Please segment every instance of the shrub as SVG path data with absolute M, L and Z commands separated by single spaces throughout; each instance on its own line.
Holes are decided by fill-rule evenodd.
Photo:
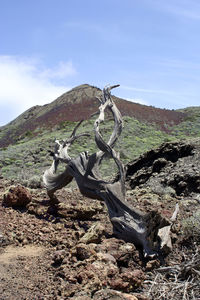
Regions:
M 195 212 L 194 212 L 192 216 L 182 221 L 183 231 L 186 237 L 191 237 L 195 240 L 194 241 L 200 242 L 200 209 Z
M 27 133 L 24 134 L 25 137 L 32 137 L 33 136 L 33 132 L 29 130 L 25 132 Z
M 30 188 L 41 188 L 41 177 L 39 176 L 35 176 L 37 175 L 33 176 L 30 178 L 28 180 L 27 186 Z
M 24 165 L 26 165 L 26 167 L 30 167 L 33 166 L 33 162 L 28 162 Z

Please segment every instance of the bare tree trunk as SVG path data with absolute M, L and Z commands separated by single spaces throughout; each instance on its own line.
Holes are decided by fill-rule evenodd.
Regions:
M 43 178 L 44 183 L 47 189 L 49 197 L 53 199 L 55 191 L 67 185 L 74 178 L 76 181 L 81 193 L 86 196 L 95 199 L 103 200 L 107 206 L 109 214 L 109 216 L 113 226 L 113 233 L 119 238 L 139 245 L 143 247 L 144 255 L 150 257 L 155 255 L 148 245 L 147 232 L 147 216 L 139 210 L 131 208 L 125 200 L 125 172 L 124 167 L 120 160 L 118 155 L 113 148 L 121 133 L 122 129 L 122 118 L 120 113 L 115 104 L 111 98 L 111 89 L 117 87 L 119 85 L 104 88 L 102 96 L 99 100 L 101 104 L 99 108 L 99 115 L 94 124 L 95 136 L 96 143 L 100 151 L 91 155 L 86 152 L 81 153 L 78 157 L 71 159 L 68 153 L 68 149 L 73 142 L 78 138 L 87 134 L 76 135 L 76 131 L 82 122 L 77 125 L 69 139 L 62 142 L 56 141 L 55 151 L 52 153 L 53 161 L 51 168 L 45 171 Z M 102 160 L 106 156 L 112 158 L 115 162 L 118 168 L 119 172 L 118 178 L 111 182 L 107 182 L 101 179 L 99 175 L 98 168 Z M 104 114 L 106 109 L 110 110 L 114 118 L 115 125 L 111 137 L 107 143 L 104 141 L 100 133 L 99 128 L 102 121 L 104 121 Z M 59 162 L 63 162 L 67 164 L 64 172 L 57 175 L 56 173 Z

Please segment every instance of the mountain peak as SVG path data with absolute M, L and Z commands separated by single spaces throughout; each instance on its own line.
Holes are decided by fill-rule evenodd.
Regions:
M 28 132 L 31 132 L 35 134 L 43 128 L 52 128 L 65 121 L 79 121 L 82 119 L 87 119 L 98 110 L 99 104 L 97 97 L 100 97 L 102 92 L 100 88 L 87 84 L 82 84 L 68 91 L 49 104 L 41 106 L 36 106 L 29 109 L 7 125 L 0 129 L 0 147 L 4 147 L 16 141 L 21 136 L 22 136 Z M 185 115 L 184 113 L 175 111 L 159 109 L 160 108 L 151 107 L 135 103 L 113 96 L 114 99 L 122 115 L 125 116 L 133 117 L 140 121 L 152 124 L 152 123 L 156 124 L 158 128 L 165 131 L 169 130 L 169 126 L 177 124 L 181 122 Z
M 79 85 L 71 89 L 71 91 L 82 89 L 93 88 L 100 90 L 100 89 L 96 87 L 89 84 L 83 84 Z

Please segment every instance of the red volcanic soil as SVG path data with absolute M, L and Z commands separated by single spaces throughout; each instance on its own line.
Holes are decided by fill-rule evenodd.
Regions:
M 99 104 L 98 100 L 94 98 L 83 98 L 82 102 L 76 103 L 68 103 L 67 99 L 66 97 L 66 102 L 60 105 L 56 106 L 48 112 L 37 118 L 32 122 L 28 121 L 24 124 L 27 129 L 35 129 L 38 125 L 44 127 L 52 127 L 58 124 L 63 121 L 79 121 L 82 119 L 86 119 L 90 118 L 91 114 L 97 112 Z M 180 112 L 163 109 L 142 105 L 121 99 L 114 97 L 116 103 L 123 117 L 124 116 L 128 116 L 133 117 L 137 119 L 142 122 L 153 123 L 159 126 L 161 130 L 167 131 L 166 125 L 171 126 L 178 124 L 183 121 L 185 114 Z
M 6 126 L 8 130 L 5 136 L 0 139 L 0 147 L 4 147 L 16 141 L 16 137 L 22 135 L 28 131 L 33 131 L 37 128 L 51 128 L 64 121 L 78 121 L 82 119 L 87 119 L 95 112 L 97 112 L 99 106 L 99 102 L 96 97 L 100 95 L 101 90 L 87 85 L 82 85 L 66 93 L 51 103 L 43 106 L 33 107 Z M 113 96 L 113 98 L 123 116 L 129 116 L 138 119 L 139 121 L 157 125 L 159 129 L 169 133 L 169 127 L 178 124 L 183 121 L 185 114 L 180 112 L 165 109 L 161 109 L 149 106 L 139 104 L 124 100 Z M 21 117 L 21 121 L 15 127 L 15 133 L 13 137 L 13 128 L 9 130 L 9 125 L 14 124 Z

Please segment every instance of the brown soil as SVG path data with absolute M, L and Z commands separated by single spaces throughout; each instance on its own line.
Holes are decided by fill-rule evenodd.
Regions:
M 164 255 L 152 261 L 145 261 L 140 252 L 134 245 L 127 243 L 112 236 L 112 228 L 108 218 L 106 209 L 102 203 L 84 197 L 76 190 L 64 189 L 57 194 L 61 202 L 58 208 L 50 206 L 44 190 L 38 189 L 31 191 L 33 201 L 24 209 L 14 209 L 0 205 L 0 280 L 1 300 L 42 299 L 99 299 L 141 299 L 183 299 L 185 283 L 189 282 L 186 291 L 187 299 L 198 299 L 200 288 L 198 279 L 198 267 L 193 267 L 197 272 L 196 276 L 191 272 L 183 275 L 179 269 L 177 274 L 181 274 L 180 280 L 174 276 L 175 269 L 170 273 L 156 272 L 160 268 L 177 266 L 183 266 L 192 260 L 200 250 L 199 244 L 194 242 L 190 237 L 181 236 L 181 219 L 191 215 L 193 211 L 197 210 L 199 203 L 191 199 L 171 197 L 170 195 L 164 197 L 165 204 L 162 196 L 150 193 L 143 189 L 128 190 L 127 199 L 129 203 L 146 211 L 155 210 L 169 218 L 173 213 L 177 200 L 181 206 L 179 217 L 173 229 L 173 250 L 168 256 Z M 0 190 L 0 202 L 3 202 L 3 194 L 10 184 L 8 181 L 2 179 Z M 176 283 L 176 289 L 172 289 Z M 174 298 L 174 290 L 177 298 Z M 162 298 L 159 292 L 163 294 Z
M 30 299 L 33 292 L 37 296 L 37 288 L 40 295 L 40 291 L 41 281 L 45 281 L 45 270 L 42 263 L 44 254 L 45 248 L 38 246 L 30 245 L 19 247 L 13 245 L 5 247 L 0 255 L 0 279 L 1 299 Z
M 5 251 L 0 254 L 0 264 L 8 264 L 12 261 L 17 259 L 21 256 L 26 258 L 31 257 L 36 257 L 41 255 L 43 250 L 43 248 L 38 246 L 32 245 L 28 245 L 23 247 L 17 248 L 13 246 L 8 246 L 3 250 Z

